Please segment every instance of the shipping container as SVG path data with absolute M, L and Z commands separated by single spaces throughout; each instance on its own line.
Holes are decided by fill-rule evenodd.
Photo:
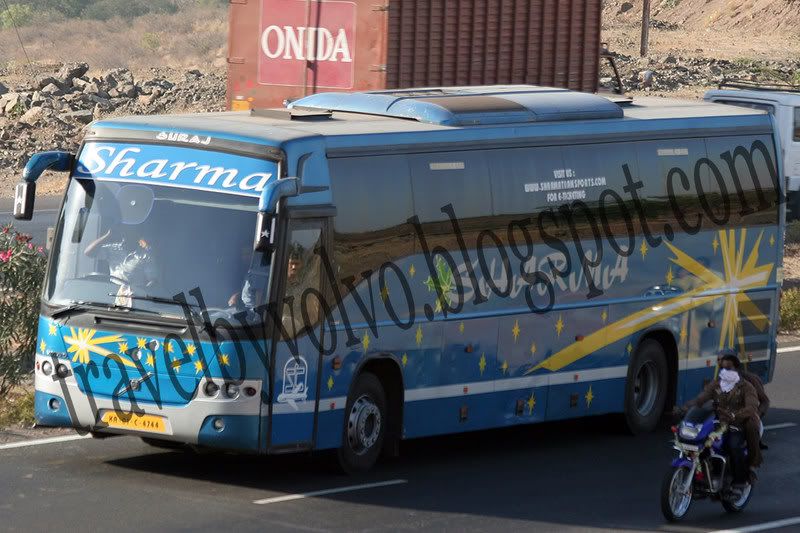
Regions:
M 233 110 L 277 106 L 315 92 L 390 89 L 410 87 L 503 84 L 530 84 L 562 87 L 589 92 L 597 92 L 600 51 L 601 0 L 230 0 L 228 56 L 228 103 Z

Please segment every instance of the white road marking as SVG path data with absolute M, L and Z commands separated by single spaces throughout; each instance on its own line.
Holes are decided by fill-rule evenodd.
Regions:
M 782 423 L 764 426 L 764 430 L 766 431 L 771 430 L 788 428 L 797 426 L 797 423 L 788 422 L 786 423 Z
M 34 216 L 35 214 L 44 213 L 54 213 L 59 211 L 59 209 L 55 208 L 51 209 L 35 209 L 34 212 Z M 13 211 L 9 211 L 11 212 L 4 212 L 0 213 L 0 216 L 13 216 Z
M 261 505 L 271 504 L 326 495 L 354 491 L 380 487 L 403 484 L 409 482 L 404 479 L 394 479 L 394 480 L 372 483 L 348 486 L 309 492 L 300 494 L 291 494 L 283 496 L 269 498 L 253 501 L 254 504 Z
M 786 527 L 794 525 L 800 524 L 800 517 L 796 517 L 769 522 L 733 529 L 714 531 L 710 533 L 748 533 Z
M 65 442 L 90 438 L 91 438 L 91 435 L 72 435 L 31 440 L 26 440 L 4 444 L 0 444 L 0 450 L 19 448 L 33 446 L 56 443 Z
M 800 352 L 800 345 L 794 345 L 796 346 L 792 346 L 780 347 L 776 350 L 778 354 L 787 353 Z

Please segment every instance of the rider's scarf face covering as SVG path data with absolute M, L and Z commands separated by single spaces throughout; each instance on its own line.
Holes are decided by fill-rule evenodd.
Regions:
M 738 372 L 731 370 L 726 369 L 722 369 L 719 373 L 720 386 L 723 392 L 727 393 L 730 392 L 739 381 L 740 379 Z

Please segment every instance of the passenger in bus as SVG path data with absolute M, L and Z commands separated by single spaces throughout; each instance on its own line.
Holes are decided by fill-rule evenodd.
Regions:
M 283 311 L 281 319 L 284 332 L 291 338 L 297 337 L 307 329 L 316 325 L 319 318 L 320 303 L 316 295 L 307 292 L 309 288 L 318 289 L 319 281 L 314 275 L 319 269 L 304 262 L 302 250 L 298 247 L 291 251 L 287 266 L 287 277 Z M 307 321 L 303 314 L 304 308 L 307 315 Z
M 753 483 L 757 479 L 756 471 L 763 461 L 760 446 L 760 436 L 759 403 L 757 391 L 746 379 L 742 378 L 737 368 L 741 367 L 738 357 L 733 351 L 723 351 L 720 357 L 720 368 L 718 378 L 708 384 L 698 396 L 684 405 L 680 411 L 686 412 L 692 406 L 701 406 L 709 401 L 713 401 L 718 418 L 722 422 L 739 429 L 739 431 L 728 430 L 727 443 L 732 460 L 735 484 L 740 485 L 748 482 Z M 748 454 L 745 460 L 742 440 L 746 440 Z
M 257 322 L 259 315 L 257 308 L 264 302 L 268 279 L 268 267 L 260 263 L 266 260 L 263 254 L 258 253 L 254 254 L 249 246 L 242 250 L 242 261 L 247 267 L 241 291 L 236 292 L 230 296 L 227 303 L 229 307 L 234 307 L 239 311 L 246 311 L 245 322 Z
M 131 303 L 129 296 L 133 295 L 133 287 L 147 288 L 153 286 L 158 281 L 158 274 L 150 242 L 144 237 L 144 233 L 140 227 L 121 224 L 110 227 L 107 232 L 89 244 L 83 252 L 86 256 L 107 261 L 112 282 L 121 283 L 116 296 L 115 304 L 130 307 Z

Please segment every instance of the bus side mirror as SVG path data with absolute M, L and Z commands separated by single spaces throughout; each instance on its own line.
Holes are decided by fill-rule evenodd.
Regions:
M 296 196 L 300 193 L 300 178 L 294 177 L 288 177 L 268 182 L 261 194 L 259 204 L 254 245 L 254 251 L 269 252 L 273 251 L 275 243 L 275 228 L 277 207 L 281 199 Z
M 36 184 L 35 182 L 21 182 L 16 185 L 13 214 L 14 218 L 18 220 L 31 220 L 33 214 Z
M 36 188 L 35 184 L 39 177 L 47 170 L 51 170 L 59 172 L 67 172 L 71 170 L 75 157 L 71 153 L 59 151 L 50 151 L 35 154 L 30 158 L 23 171 L 23 181 L 15 187 L 14 218 L 18 220 L 31 220 L 33 214 Z

